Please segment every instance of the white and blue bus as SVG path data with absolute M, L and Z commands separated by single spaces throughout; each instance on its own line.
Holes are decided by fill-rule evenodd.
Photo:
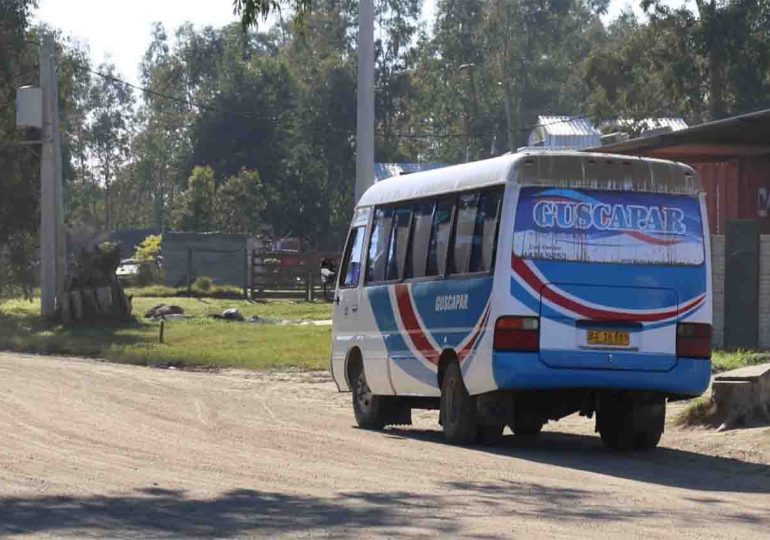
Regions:
M 584 153 L 543 151 L 518 154 L 389 179 L 370 188 L 357 205 L 343 257 L 335 301 L 331 371 L 340 391 L 352 391 L 354 414 L 359 426 L 372 429 L 411 423 L 412 408 L 440 409 L 439 420 L 447 441 L 458 444 L 499 441 L 506 425 L 517 435 L 536 435 L 546 423 L 577 412 L 590 418 L 596 415 L 596 428 L 606 446 L 618 449 L 640 449 L 656 447 L 664 428 L 666 401 L 700 396 L 710 383 L 712 319 L 709 234 L 704 191 L 695 172 L 685 165 L 658 160 Z

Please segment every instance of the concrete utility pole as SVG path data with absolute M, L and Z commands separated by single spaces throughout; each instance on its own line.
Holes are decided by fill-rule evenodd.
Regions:
M 375 65 L 374 42 L 374 5 L 373 0 L 359 0 L 358 71 L 357 118 L 357 145 L 356 168 L 355 202 L 358 202 L 366 190 L 374 184 L 374 164 L 375 96 Z
M 41 253 L 41 267 L 40 271 L 41 287 L 41 313 L 44 318 L 53 318 L 56 313 L 56 298 L 63 290 L 66 260 L 63 224 L 63 194 L 58 102 L 58 89 L 56 69 L 54 63 L 54 38 L 47 34 L 40 49 L 40 79 L 42 102 L 42 141 L 41 164 L 41 227 L 40 231 Z

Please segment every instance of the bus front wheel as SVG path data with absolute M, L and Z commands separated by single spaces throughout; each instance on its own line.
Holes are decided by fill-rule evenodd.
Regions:
M 363 367 L 362 365 L 356 368 L 353 379 L 353 389 L 352 393 L 355 418 L 358 426 L 364 429 L 377 430 L 384 428 L 387 422 L 387 405 L 385 397 L 373 394 L 367 382 Z

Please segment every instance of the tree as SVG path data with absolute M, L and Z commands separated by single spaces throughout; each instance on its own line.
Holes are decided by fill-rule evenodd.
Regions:
M 19 86 L 37 83 L 36 60 L 37 50 L 26 42 L 29 38 L 29 21 L 30 9 L 35 3 L 31 0 L 6 0 L 0 3 L 0 172 L 0 268 L 0 295 L 11 293 L 20 288 L 29 294 L 34 283 L 32 263 L 34 250 L 37 244 L 37 233 L 39 221 L 39 152 L 35 147 L 18 144 L 23 138 L 32 139 L 36 133 L 18 133 L 15 124 L 15 93 Z
M 115 213 L 113 193 L 113 185 L 121 168 L 128 161 L 133 118 L 133 110 L 135 98 L 130 88 L 120 82 L 114 66 L 110 64 L 103 64 L 97 69 L 101 75 L 90 88 L 88 103 L 90 121 L 88 127 L 88 150 L 90 157 L 96 164 L 97 178 L 104 191 L 104 219 L 101 225 L 108 230 L 112 230 L 115 222 Z
M 264 188 L 258 172 L 254 171 L 242 170 L 239 174 L 230 178 L 218 188 L 215 199 L 214 208 L 215 219 L 217 230 L 229 233 L 246 233 L 255 234 L 264 223 L 263 214 L 267 204 Z
M 215 224 L 214 206 L 216 187 L 213 168 L 206 166 L 194 168 L 188 180 L 188 189 L 177 199 L 174 217 L 174 226 L 177 230 L 186 231 L 205 232 L 212 231 Z
M 246 28 L 258 25 L 260 19 L 264 21 L 271 13 L 280 12 L 282 7 L 290 7 L 298 14 L 301 20 L 310 11 L 312 4 L 312 0 L 233 0 L 233 5 L 235 13 L 240 15 L 242 19 L 242 26 Z

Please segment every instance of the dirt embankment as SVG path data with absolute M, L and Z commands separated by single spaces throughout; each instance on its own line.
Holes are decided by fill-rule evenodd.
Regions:
M 503 446 L 491 449 L 454 448 L 442 444 L 434 412 L 418 412 L 414 428 L 374 433 L 354 429 L 347 395 L 338 395 L 325 375 L 229 373 L 211 374 L 158 370 L 67 359 L 0 354 L 0 534 L 131 537 L 164 536 L 327 536 L 338 537 L 454 535 L 485 537 L 519 536 L 582 537 L 763 537 L 770 529 L 770 429 L 718 433 L 702 430 L 669 430 L 657 452 L 621 455 L 603 449 L 587 420 L 574 418 L 553 425 L 537 440 L 521 440 L 508 435 Z

